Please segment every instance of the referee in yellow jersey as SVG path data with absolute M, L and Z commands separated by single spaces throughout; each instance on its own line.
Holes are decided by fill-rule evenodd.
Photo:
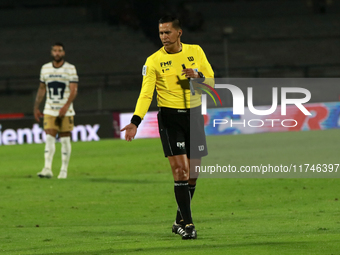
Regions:
M 121 131 L 126 131 L 125 136 L 126 141 L 130 141 L 135 137 L 138 126 L 147 112 L 151 103 L 155 87 L 157 92 L 157 100 L 159 108 L 158 119 L 159 130 L 164 152 L 169 161 L 173 173 L 175 197 L 178 205 L 176 220 L 172 228 L 173 232 L 182 236 L 182 239 L 196 239 L 197 235 L 191 214 L 191 208 L 190 203 L 195 190 L 197 177 L 193 175 L 195 166 L 200 165 L 202 157 L 207 155 L 207 149 L 204 130 L 204 120 L 201 114 L 201 95 L 196 91 L 195 95 L 191 95 L 188 79 L 195 78 L 214 78 L 214 73 L 201 47 L 197 45 L 193 45 L 181 43 L 182 30 L 180 22 L 176 17 L 170 16 L 164 16 L 159 21 L 159 36 L 164 46 L 159 50 L 147 58 L 146 62 L 142 69 L 143 79 L 142 87 L 131 123 L 124 127 Z M 195 128 L 195 139 L 190 139 L 190 118 L 192 124 Z

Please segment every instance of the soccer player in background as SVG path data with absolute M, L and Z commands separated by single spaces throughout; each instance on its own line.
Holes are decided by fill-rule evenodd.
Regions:
M 195 95 L 190 95 L 188 78 L 214 78 L 214 73 L 203 51 L 200 46 L 181 43 L 182 30 L 180 22 L 177 18 L 170 16 L 165 16 L 159 20 L 159 36 L 164 46 L 152 55 L 148 57 L 142 71 L 143 79 L 142 87 L 131 122 L 120 131 L 126 131 L 125 136 L 126 141 L 130 141 L 135 137 L 138 126 L 147 112 L 151 103 L 155 87 L 157 92 L 157 100 L 159 109 L 158 118 L 159 131 L 165 156 L 168 158 L 172 171 L 174 179 L 174 191 L 178 207 L 177 211 L 176 220 L 172 228 L 173 232 L 182 236 L 182 239 L 193 239 L 197 238 L 197 233 L 194 226 L 191 213 L 191 199 L 195 191 L 197 176 L 193 176 L 195 165 L 200 165 L 202 157 L 207 155 L 207 149 L 204 130 L 204 120 L 200 110 L 201 100 L 201 95 L 196 91 Z M 195 129 L 196 138 L 192 140 L 190 145 L 190 118 Z
M 58 178 L 63 179 L 67 178 L 67 173 L 71 152 L 71 132 L 74 126 L 74 118 L 75 112 L 73 108 L 73 102 L 77 94 L 78 82 L 78 78 L 75 66 L 69 63 L 64 60 L 65 54 L 65 49 L 63 43 L 55 43 L 52 47 L 51 53 L 53 61 L 42 66 L 40 74 L 40 85 L 37 94 L 34 106 L 34 116 L 37 122 L 40 122 L 41 113 L 39 109 L 39 106 L 46 94 L 46 101 L 43 113 L 44 114 L 43 125 L 46 134 L 45 153 L 44 151 L 45 163 L 44 168 L 37 175 L 42 178 L 44 177 L 49 178 L 53 177 L 52 167 L 52 163 L 55 150 L 56 135 L 59 134 L 61 144 L 62 164 Z

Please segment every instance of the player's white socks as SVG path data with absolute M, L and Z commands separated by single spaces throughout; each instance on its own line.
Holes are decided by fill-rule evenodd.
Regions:
M 55 141 L 56 141 L 55 137 L 52 136 L 48 134 L 46 136 L 45 150 L 44 154 L 45 160 L 45 168 L 52 169 L 52 164 L 53 158 L 55 151 Z
M 67 171 L 70 158 L 71 152 L 71 142 L 70 137 L 62 137 L 60 138 L 61 146 L 62 160 L 62 164 L 61 171 Z

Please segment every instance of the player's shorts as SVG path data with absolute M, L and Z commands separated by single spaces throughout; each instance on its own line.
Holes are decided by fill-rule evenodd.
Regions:
M 201 113 L 201 107 L 198 107 L 190 109 L 176 109 L 161 107 L 158 114 L 158 121 L 159 131 L 165 157 L 186 154 L 190 158 L 200 158 L 205 156 L 208 154 L 204 129 L 204 119 Z
M 72 116 L 66 116 L 62 118 L 45 114 L 44 115 L 44 130 L 49 129 L 53 129 L 58 131 L 59 132 L 69 132 L 73 130 L 74 126 L 74 117 Z

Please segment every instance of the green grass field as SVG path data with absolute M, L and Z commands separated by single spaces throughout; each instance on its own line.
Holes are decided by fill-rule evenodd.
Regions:
M 183 240 L 170 232 L 175 217 L 176 207 L 173 191 L 173 181 L 168 161 L 163 156 L 160 139 L 144 139 L 129 143 L 121 140 L 103 140 L 99 142 L 73 143 L 68 180 L 40 179 L 35 175 L 43 166 L 43 144 L 33 145 L 0 146 L 0 254 L 209 254 L 323 254 L 340 254 L 340 179 L 313 178 L 288 179 L 270 178 L 257 179 L 251 178 L 203 178 L 199 179 L 192 205 L 193 217 L 198 233 L 198 240 Z M 316 131 L 228 136 L 223 138 L 228 146 L 220 149 L 233 164 L 278 163 L 339 163 L 339 140 L 340 130 Z M 57 148 L 53 164 L 56 177 L 60 167 L 60 143 Z M 215 146 L 222 137 L 209 137 L 208 141 Z

